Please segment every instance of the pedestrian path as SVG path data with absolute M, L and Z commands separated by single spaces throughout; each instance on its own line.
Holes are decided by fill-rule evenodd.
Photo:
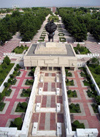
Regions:
M 22 89 L 26 89 L 30 88 L 30 86 L 26 86 L 22 83 L 27 79 L 32 79 L 32 77 L 28 76 L 27 75 L 28 72 L 24 70 L 20 70 L 22 74 L 21 76 L 16 77 L 17 81 L 17 83 L 18 84 L 14 85 L 11 86 L 12 92 L 11 94 L 13 94 L 9 97 L 6 96 L 4 99 L 4 101 L 6 104 L 4 110 L 6 109 L 7 110 L 3 113 L 4 112 L 0 112 L 0 127 L 10 126 L 9 125 L 11 120 L 18 117 L 22 117 L 22 113 L 16 112 L 15 111 L 16 107 L 19 102 L 27 102 L 27 98 L 25 96 L 24 98 L 20 97 L 20 96 L 19 94 Z
M 90 98 L 88 97 L 86 91 L 90 88 L 88 87 L 83 85 L 83 82 L 81 82 L 85 79 L 80 75 L 81 70 L 76 70 L 78 71 L 72 72 L 74 73 L 74 77 L 67 78 L 70 80 L 72 80 L 72 79 L 76 81 L 77 85 L 76 83 L 77 86 L 69 86 L 68 89 L 73 90 L 77 90 L 75 91 L 79 94 L 78 98 L 71 98 L 69 103 L 78 103 L 80 105 L 81 113 L 73 113 L 71 114 L 72 120 L 72 121 L 76 120 L 80 120 L 79 121 L 84 123 L 87 129 L 88 128 L 97 128 L 99 132 L 99 136 L 98 137 L 100 136 L 100 121 L 99 123 L 100 117 L 98 112 L 97 114 L 95 113 L 94 112 L 91 106 L 91 104 L 93 104 L 94 103 L 92 98 Z M 78 90 L 79 92 L 76 91 Z M 80 99 L 79 97 L 80 95 Z

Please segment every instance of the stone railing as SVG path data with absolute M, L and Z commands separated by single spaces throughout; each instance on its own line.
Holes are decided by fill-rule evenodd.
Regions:
M 26 43 L 27 44 L 28 43 L 32 43 L 30 41 L 28 42 L 21 41 L 19 42 L 23 44 Z
M 68 99 L 66 87 L 65 78 L 66 77 L 65 74 L 65 70 L 62 66 L 62 90 L 63 94 L 62 92 L 63 98 L 64 112 L 64 120 L 66 132 L 66 137 L 70 136 L 71 134 L 72 136 L 72 132 L 71 121 L 70 114 L 69 110 Z
M 35 72 L 34 76 L 35 74 L 34 81 L 34 82 L 31 93 L 30 98 L 27 109 L 23 124 L 20 136 L 24 135 L 23 136 L 23 137 L 27 137 L 28 135 L 29 128 L 32 115 L 33 111 L 32 113 L 32 106 L 34 105 L 35 97 L 36 89 L 38 82 L 40 72 L 39 68 L 36 68 Z
M 82 54 L 80 55 L 76 54 L 76 56 L 78 59 L 85 58 L 90 57 L 88 58 L 99 57 L 100 55 L 100 54 L 95 53 L 93 54 L 90 53 L 86 54 Z
M 79 44 L 82 45 L 80 44 L 84 45 L 86 43 L 84 42 L 74 42 L 74 44 Z
M 3 56 L 16 57 L 23 57 L 23 54 L 10 53 L 3 53 Z

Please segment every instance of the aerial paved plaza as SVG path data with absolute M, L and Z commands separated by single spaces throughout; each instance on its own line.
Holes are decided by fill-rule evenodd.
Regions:
M 77 18 L 82 22 L 81 14 L 84 15 L 84 20 L 89 17 L 92 21 L 96 16 L 100 19 L 100 13 L 97 12 L 97 9 L 93 8 L 94 13 L 90 14 L 91 9 L 85 8 L 67 8 L 57 8 L 55 13 L 48 8 L 25 8 L 21 9 L 14 9 L 14 11 L 10 11 L 11 15 L 7 16 L 0 20 L 0 25 L 4 25 L 6 19 L 10 21 L 8 23 L 9 29 L 7 28 L 8 33 L 3 33 L 4 31 L 1 30 L 3 36 L 7 34 L 7 36 L 10 35 L 8 39 L 2 37 L 0 32 L 0 137 L 38 137 L 36 136 L 45 137 L 56 137 L 54 136 L 63 137 L 100 137 L 100 69 L 100 52 L 99 34 L 98 30 L 96 34 L 98 36 L 96 40 L 95 31 L 90 28 L 92 27 L 85 24 L 87 27 L 86 30 L 84 26 L 85 25 L 81 26 L 82 23 L 79 24 L 80 30 L 77 26 L 73 32 L 73 26 L 70 32 L 70 26 L 69 22 L 73 24 L 71 21 L 70 14 L 75 14 L 76 18 L 75 19 L 73 15 L 73 20 L 77 22 Z M 45 29 L 46 24 L 53 19 L 55 24 L 56 24 L 57 28 L 54 34 L 53 42 L 48 42 L 48 33 Z M 14 24 L 13 27 L 9 26 L 12 17 L 15 21 L 19 18 L 17 26 L 13 31 Z M 87 15 L 85 15 L 85 10 L 87 11 Z M 32 29 L 31 23 L 34 24 Z M 21 23 L 21 21 L 24 22 L 25 19 L 25 23 Z M 50 8 L 53 10 L 56 8 Z M 40 15 L 42 11 L 43 15 Z M 73 34 L 77 32 L 77 35 Z M 91 33 L 88 31 L 91 30 Z M 67 14 L 65 17 L 65 13 Z M 37 20 L 36 22 L 35 17 Z

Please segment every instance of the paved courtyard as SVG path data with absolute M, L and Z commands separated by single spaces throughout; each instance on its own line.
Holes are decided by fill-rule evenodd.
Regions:
M 27 98 L 26 97 L 22 97 L 20 96 L 22 89 L 27 89 L 31 87 L 29 86 L 27 86 L 24 84 L 26 79 L 31 79 L 33 78 L 27 75 L 29 72 L 22 69 L 20 70 L 21 72 L 20 76 L 17 76 L 16 78 L 17 80 L 16 85 L 12 85 L 11 87 L 12 91 L 10 96 L 8 98 L 7 95 L 4 99 L 4 101 L 6 104 L 3 111 L 1 112 L 0 113 L 0 127 L 5 127 L 5 126 L 9 127 L 10 123 L 10 121 L 14 119 L 14 118 L 21 117 L 22 117 L 22 113 L 16 112 L 15 111 L 16 107 L 19 102 L 27 102 Z
M 33 109 L 33 115 L 31 120 L 29 136 L 31 136 L 32 130 L 32 124 L 35 122 L 39 123 L 38 124 L 38 133 L 42 131 L 43 133 L 45 132 L 49 132 L 50 130 L 50 134 L 56 133 L 55 134 L 54 136 L 56 136 L 57 124 L 58 122 L 62 123 L 62 127 L 64 127 L 64 121 L 63 112 L 62 95 L 62 91 L 61 82 L 56 82 L 56 75 L 59 74 L 59 77 L 61 77 L 61 73 L 60 75 L 59 72 L 55 72 L 49 71 L 50 72 L 41 71 L 40 74 L 43 75 L 44 82 L 40 82 L 40 79 L 39 81 L 36 94 L 35 101 Z M 60 112 L 57 112 L 56 107 L 57 107 L 57 103 L 59 103 L 61 104 L 61 108 Z M 36 111 L 36 107 L 37 103 L 38 103 L 42 104 L 40 106 L 40 110 L 38 111 Z M 58 96 L 56 93 L 56 88 L 60 88 L 60 92 Z M 39 88 L 43 88 L 42 94 L 40 96 L 39 92 Z M 63 135 L 64 137 L 64 133 L 63 131 Z M 46 134 L 46 135 L 48 134 L 49 137 L 49 133 Z
M 97 128 L 99 132 L 99 136 L 97 137 L 100 137 L 100 115 L 98 113 L 94 113 L 93 108 L 92 110 L 91 104 L 93 103 L 93 99 L 88 97 L 86 91 L 90 88 L 88 87 L 83 85 L 83 82 L 81 82 L 85 79 L 80 75 L 81 70 L 77 70 L 76 72 L 72 72 L 73 74 L 73 76 L 68 78 L 70 80 L 72 80 L 73 78 L 75 85 L 76 86 L 69 86 L 68 89 L 75 90 L 76 90 L 78 97 L 76 98 L 71 98 L 69 99 L 69 103 L 78 103 L 80 105 L 81 113 L 75 113 L 71 114 L 71 117 L 72 121 L 76 120 L 80 120 L 79 121 L 84 123 L 86 128 Z

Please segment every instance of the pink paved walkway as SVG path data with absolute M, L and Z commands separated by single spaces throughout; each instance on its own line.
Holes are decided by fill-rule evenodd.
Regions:
M 28 71 L 22 70 L 20 70 L 24 72 L 23 73 L 22 77 L 17 77 L 17 79 L 21 79 L 20 80 L 17 87 L 14 87 L 14 89 L 16 89 L 14 94 L 12 98 L 11 99 L 6 97 L 4 101 L 9 101 L 10 103 L 7 109 L 5 114 L 0 114 L 0 127 L 5 127 L 8 120 L 8 119 L 12 119 L 22 116 L 20 115 L 11 115 L 11 112 L 15 102 L 25 102 L 26 100 L 27 99 L 23 99 L 19 98 L 19 100 L 17 97 L 20 90 L 21 89 L 26 88 L 26 89 L 30 87 L 31 86 L 27 87 L 22 87 L 22 82 L 23 84 L 24 79 L 28 79 L 30 77 L 25 77 L 27 72 Z M 12 88 L 13 90 L 13 85 Z
M 72 88 L 74 87 L 69 87 L 69 89 L 78 89 L 81 97 L 81 101 L 80 99 L 76 100 L 73 99 L 71 102 L 75 103 L 73 102 L 82 103 L 85 111 L 85 115 L 87 116 L 74 116 L 74 119 L 79 120 L 87 120 L 89 125 L 89 128 L 98 128 L 99 134 L 99 136 L 97 137 L 100 137 L 100 123 L 98 117 L 100 116 L 96 115 L 98 116 L 94 115 L 96 116 L 92 116 L 88 107 L 88 103 L 92 103 L 92 100 L 90 100 L 86 99 L 86 98 L 83 91 L 85 89 L 87 89 L 87 87 L 82 87 L 80 80 L 84 79 L 83 78 L 79 78 L 78 73 L 76 73 L 81 71 L 79 70 L 75 72 L 74 72 L 76 83 L 77 81 L 77 86 L 79 87 Z M 73 77 L 72 79 L 74 79 Z

